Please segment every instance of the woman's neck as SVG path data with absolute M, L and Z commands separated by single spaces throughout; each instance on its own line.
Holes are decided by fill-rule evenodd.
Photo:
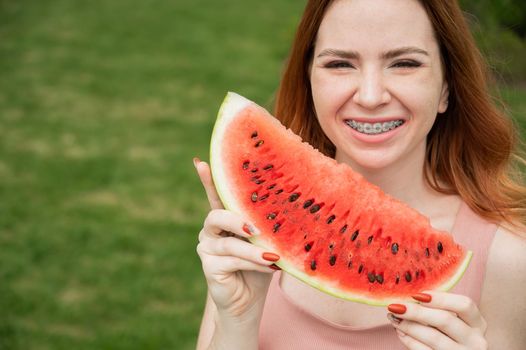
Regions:
M 432 190 L 426 182 L 424 175 L 424 161 L 423 156 L 419 157 L 413 157 L 382 168 L 367 168 L 363 167 L 337 152 L 335 157 L 338 162 L 345 163 L 351 166 L 353 170 L 361 174 L 369 182 L 379 187 L 385 192 L 394 197 L 414 207 L 416 203 L 423 200 L 430 195 Z
M 384 192 L 408 205 L 428 217 L 435 228 L 446 230 L 450 230 L 455 216 L 460 204 L 460 198 L 455 195 L 447 195 L 434 190 L 428 183 L 425 178 L 424 169 L 424 157 L 414 157 L 404 162 L 398 162 L 390 166 L 379 169 L 364 168 L 338 155 L 338 152 L 335 157 L 337 161 L 348 164 L 357 172 L 363 176 L 371 183 L 381 188 Z

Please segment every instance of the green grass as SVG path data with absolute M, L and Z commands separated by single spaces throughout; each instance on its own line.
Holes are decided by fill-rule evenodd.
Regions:
M 206 291 L 194 245 L 208 206 L 192 165 L 192 157 L 208 158 L 208 143 L 215 115 L 226 91 L 234 90 L 263 104 L 270 105 L 303 2 L 293 1 L 130 0 L 90 1 L 52 0 L 48 1 L 0 0 L 0 349 L 194 349 Z M 517 116 L 526 115 L 526 90 L 507 89 L 505 95 Z

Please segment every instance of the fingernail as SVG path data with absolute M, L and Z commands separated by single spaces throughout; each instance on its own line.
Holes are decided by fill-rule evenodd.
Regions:
M 432 300 L 432 296 L 428 294 L 424 293 L 418 293 L 413 295 L 412 294 L 412 299 L 413 298 L 418 301 L 427 303 L 431 301 Z
M 398 324 L 403 320 L 395 316 L 391 313 L 388 313 L 387 316 L 388 319 L 392 322 L 396 324 Z
M 257 235 L 259 234 L 259 230 L 256 229 L 253 225 L 246 223 L 245 223 L 242 228 L 244 232 L 245 232 L 249 235 Z
M 246 224 L 244 224 L 242 228 L 244 232 L 251 236 L 252 236 L 253 232 L 253 231 L 250 225 Z
M 197 165 L 201 162 L 199 158 L 198 157 L 194 157 L 193 160 L 194 166 L 197 167 Z
M 273 264 L 268 267 L 274 270 L 280 270 L 282 269 L 278 266 L 274 264 Z
M 393 313 L 398 314 L 403 314 L 405 313 L 407 309 L 405 305 L 399 304 L 392 304 L 388 305 L 388 310 Z
M 406 335 L 406 334 L 398 329 L 396 329 L 397 334 L 401 337 L 405 337 Z
M 275 262 L 279 260 L 280 258 L 280 256 L 276 254 L 268 252 L 266 252 L 262 254 L 263 259 L 268 261 Z

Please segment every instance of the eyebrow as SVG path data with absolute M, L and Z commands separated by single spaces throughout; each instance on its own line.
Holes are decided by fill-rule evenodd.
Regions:
M 381 58 L 384 59 L 390 59 L 406 54 L 419 54 L 429 56 L 428 52 L 422 49 L 416 47 L 410 46 L 398 48 L 382 53 Z M 316 57 L 334 56 L 346 59 L 356 59 L 360 57 L 359 53 L 355 51 L 350 51 L 335 49 L 325 49 Z

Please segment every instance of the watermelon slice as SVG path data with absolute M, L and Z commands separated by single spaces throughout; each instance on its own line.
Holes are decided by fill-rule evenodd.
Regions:
M 285 271 L 314 287 L 337 297 L 373 305 L 386 305 L 394 301 L 409 300 L 412 294 L 428 289 L 449 290 L 461 278 L 473 254 L 454 242 L 450 234 L 432 229 L 427 218 L 405 204 L 387 195 L 349 167 L 323 155 L 282 125 L 263 108 L 237 94 L 229 93 L 221 106 L 211 139 L 211 168 L 216 188 L 226 208 L 245 215 L 261 230 L 261 234 L 251 239 L 252 243 L 279 254 L 282 258 L 277 264 Z

